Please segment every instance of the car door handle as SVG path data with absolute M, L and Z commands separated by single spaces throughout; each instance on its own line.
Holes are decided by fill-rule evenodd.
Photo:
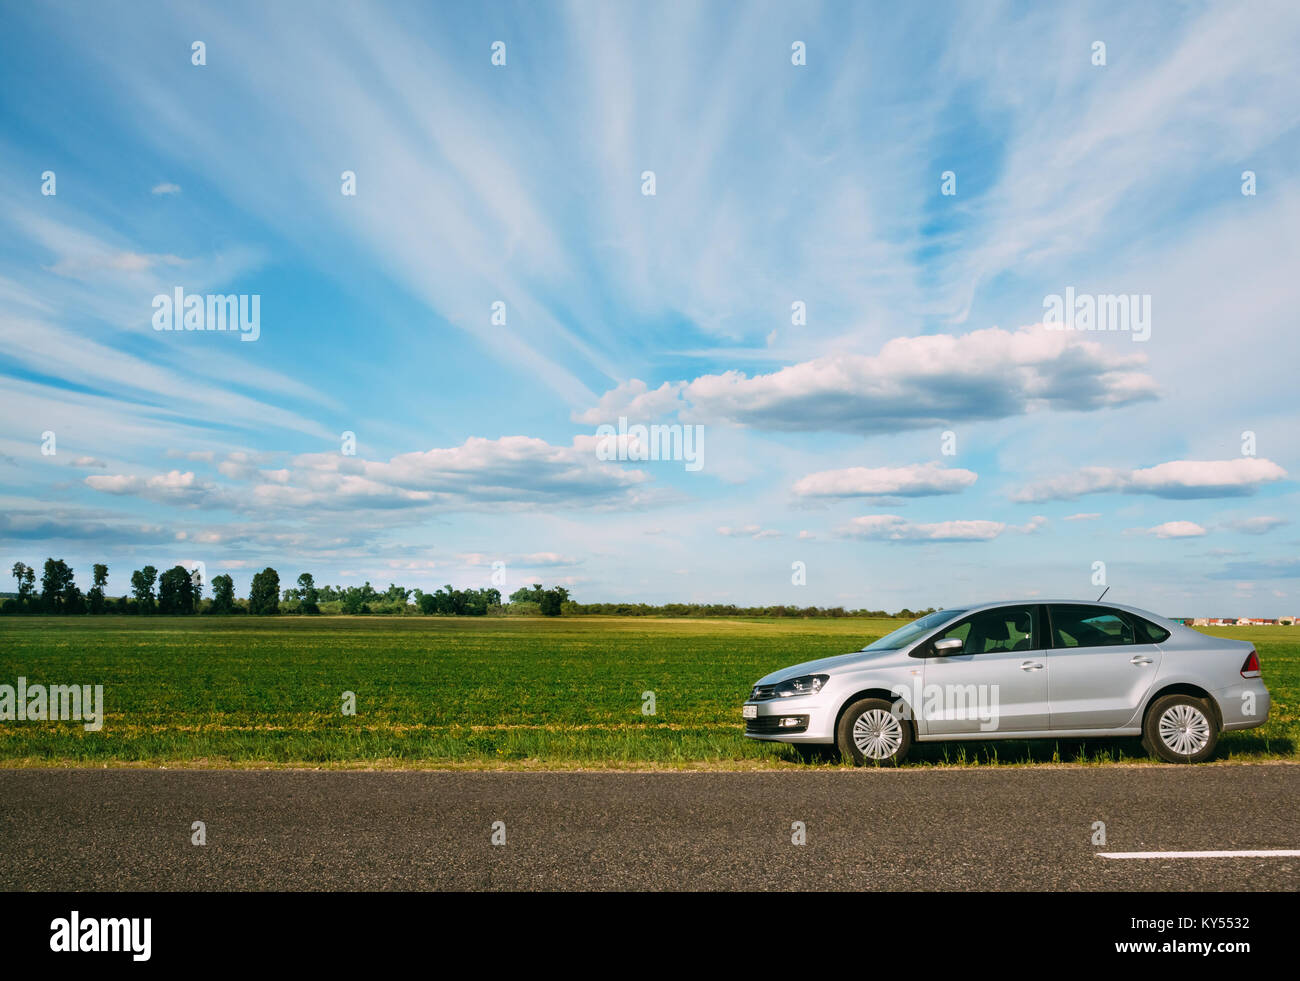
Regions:
M 1026 661 L 1021 664 L 1021 670 L 1028 671 L 1032 671 L 1042 669 L 1044 665 L 1040 662 L 1030 661 Z
M 1140 655 L 1135 655 L 1130 661 L 1131 664 L 1138 665 L 1144 665 L 1153 663 L 1153 659 L 1149 657 Z

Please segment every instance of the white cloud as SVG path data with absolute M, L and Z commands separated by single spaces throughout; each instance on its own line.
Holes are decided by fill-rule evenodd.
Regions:
M 645 382 L 638 379 L 632 379 L 603 394 L 595 407 L 572 414 L 573 421 L 591 425 L 614 424 L 619 417 L 625 417 L 633 423 L 647 423 L 682 407 L 680 392 L 684 384 L 665 382 L 656 390 L 649 390 Z
M 933 462 L 896 467 L 865 468 L 859 467 L 813 473 L 797 481 L 794 486 L 794 492 L 801 497 L 816 498 L 840 498 L 890 496 L 914 497 L 957 493 L 975 483 L 978 474 L 969 470 L 943 467 Z
M 630 507 L 648 503 L 653 495 L 641 489 L 650 477 L 643 471 L 597 460 L 594 437 L 577 436 L 572 446 L 554 446 L 534 437 L 512 436 L 498 439 L 470 438 L 460 446 L 398 455 L 384 462 L 332 453 L 300 454 L 281 470 L 259 470 L 255 464 L 265 455 L 240 452 L 231 454 L 217 467 L 220 473 L 241 485 L 219 485 L 176 470 L 159 476 L 110 475 L 86 477 L 84 482 L 95 490 L 167 503 L 223 507 L 260 512 L 354 509 L 412 509 L 459 510 L 498 507 Z
M 1146 360 L 1143 354 L 1116 354 L 1081 336 L 1036 325 L 1009 332 L 995 327 L 960 335 L 901 336 L 888 341 L 876 356 L 838 353 L 751 377 L 740 370 L 701 376 L 681 386 L 663 386 L 655 392 L 657 408 L 679 393 L 688 405 L 683 416 L 776 431 L 831 431 L 870 435 L 969 421 L 999 419 L 1042 410 L 1092 410 L 1125 405 L 1157 397 L 1155 381 L 1140 369 Z M 617 405 L 645 395 L 643 383 L 627 383 L 601 397 L 602 404 Z
M 151 190 L 152 195 L 172 195 L 179 194 L 182 190 L 180 186 L 174 183 L 168 182 L 163 182 L 154 186 Z
M 243 481 L 248 480 L 259 474 L 268 475 L 273 472 L 259 470 L 259 465 L 265 463 L 271 458 L 269 454 L 244 451 L 232 451 L 217 466 L 218 472 L 230 479 Z M 284 480 L 276 480 L 276 482 L 284 483 Z M 279 471 L 283 474 L 288 471 Z
M 1148 533 L 1162 539 L 1196 537 L 1204 536 L 1208 533 L 1205 528 L 1195 522 L 1187 521 L 1170 521 L 1146 530 Z
M 160 503 L 194 506 L 210 503 L 219 490 L 213 483 L 201 480 L 191 471 L 172 470 L 167 473 L 148 477 L 129 475 L 92 475 L 84 478 L 85 484 L 95 490 L 116 495 L 129 495 Z

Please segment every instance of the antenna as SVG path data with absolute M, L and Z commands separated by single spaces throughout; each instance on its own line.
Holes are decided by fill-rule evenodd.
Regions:
M 1099 597 L 1097 602 L 1100 602 L 1103 597 L 1104 599 L 1104 597 L 1109 590 L 1109 586 L 1108 585 L 1104 591 L 1103 589 L 1103 593 Z

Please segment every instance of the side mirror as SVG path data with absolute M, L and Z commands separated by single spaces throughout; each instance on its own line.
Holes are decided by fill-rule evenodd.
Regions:
M 909 652 L 909 656 L 917 658 L 924 658 L 938 656 L 950 656 L 961 654 L 965 643 L 958 638 L 946 638 L 929 643 L 923 643 L 916 646 Z
M 929 656 L 937 656 L 942 657 L 958 655 L 963 651 L 964 643 L 961 639 L 955 638 L 946 638 L 935 641 L 930 647 L 932 654 Z

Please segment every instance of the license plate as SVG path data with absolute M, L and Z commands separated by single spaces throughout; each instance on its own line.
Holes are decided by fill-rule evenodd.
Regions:
M 742 717 L 745 719 L 753 719 L 757 717 L 757 705 L 744 705 L 742 709 Z

